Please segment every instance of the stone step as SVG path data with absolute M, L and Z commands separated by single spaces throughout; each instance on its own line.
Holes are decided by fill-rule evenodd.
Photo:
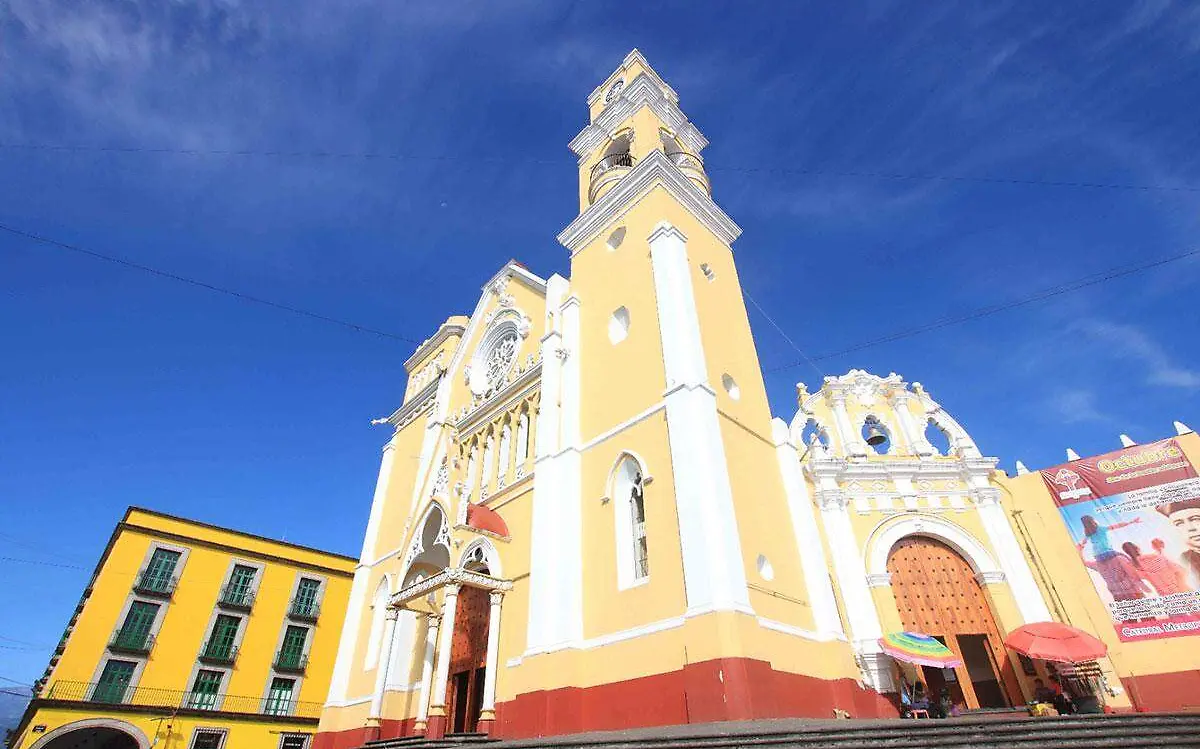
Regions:
M 737 747 L 773 747 L 777 749 L 911 749 L 918 747 L 943 747 L 947 749 L 1009 749 L 1013 748 L 1072 749 L 1119 747 L 1200 747 L 1200 714 L 1133 714 L 1114 716 L 1070 716 L 1054 718 L 1001 717 L 936 720 L 865 720 L 859 721 L 781 720 L 734 722 L 584 734 L 498 742 L 492 749 L 534 749 L 538 747 L 578 747 L 582 749 L 719 749 Z

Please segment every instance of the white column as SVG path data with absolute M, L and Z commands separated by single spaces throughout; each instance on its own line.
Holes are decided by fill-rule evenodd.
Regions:
M 440 616 L 436 614 L 427 614 L 427 630 L 422 665 L 422 671 L 417 714 L 415 724 L 415 730 L 420 731 L 427 725 L 435 657 L 440 620 Z
M 663 354 L 666 385 L 664 399 L 682 547 L 685 585 L 689 616 L 713 610 L 738 610 L 751 613 L 728 466 L 716 408 L 716 395 L 708 381 L 707 370 L 687 255 L 686 236 L 666 222 L 659 224 L 648 238 Z
M 815 630 L 821 634 L 844 635 L 822 541 L 806 482 L 801 471 L 800 456 L 795 446 L 791 444 L 788 425 L 777 417 L 772 422 L 774 439 L 794 534 L 805 580 L 808 597 L 812 606 Z
M 1025 624 L 1052 620 L 1050 612 L 1010 523 L 999 502 L 999 490 L 992 488 L 977 490 L 977 509 L 991 545 L 997 556 L 999 565 L 1004 574 Z
M 845 393 L 836 392 L 831 395 L 831 405 L 836 427 L 840 435 L 843 447 L 847 455 L 856 456 L 866 455 L 866 447 L 861 438 L 861 433 L 853 428 L 850 422 L 846 406 Z
M 368 720 L 378 723 L 381 716 L 383 702 L 394 645 L 396 626 L 399 612 L 397 608 L 389 607 L 386 612 L 385 625 L 383 637 L 384 648 L 381 654 L 380 666 L 377 670 L 375 687 L 370 706 Z
M 398 433 L 384 446 L 382 453 L 381 464 L 373 497 L 368 523 L 360 556 L 360 562 L 366 564 L 373 563 L 377 554 L 376 543 L 383 512 L 387 490 L 395 458 L 395 452 Z
M 445 600 L 443 608 L 443 617 L 444 625 L 441 629 L 433 687 L 430 704 L 435 707 L 441 707 L 444 715 L 444 711 L 448 682 L 457 598 L 459 593 L 459 584 L 455 583 L 445 585 L 444 592 Z
M 924 438 L 924 424 L 918 425 L 915 421 L 909 408 L 910 396 L 907 391 L 896 391 L 891 396 L 890 403 L 896 416 L 901 430 L 909 448 L 915 454 L 923 456 L 932 455 L 934 451 L 931 444 Z
M 485 679 L 481 712 L 481 719 L 494 719 L 498 658 L 498 643 L 500 623 L 501 604 L 504 593 L 497 591 L 491 591 L 490 599 L 489 626 L 486 653 Z
M 346 616 L 341 633 L 337 654 L 328 692 L 327 704 L 335 704 L 347 699 L 348 682 L 354 656 L 363 611 L 367 605 L 367 590 L 370 568 L 360 565 L 355 570 L 346 611 Z

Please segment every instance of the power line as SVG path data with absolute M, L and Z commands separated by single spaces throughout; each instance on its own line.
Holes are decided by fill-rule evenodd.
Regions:
M 803 362 L 808 363 L 817 372 L 819 377 L 823 380 L 824 376 L 824 372 L 790 337 L 749 293 L 743 285 L 742 291 L 744 295 L 763 316 L 768 322 L 801 357 Z
M 195 157 L 245 157 L 396 161 L 458 162 L 511 164 L 524 163 L 546 166 L 577 166 L 576 162 L 568 159 L 516 158 L 481 155 L 310 150 L 197 149 L 106 146 L 73 144 L 0 143 L 0 150 L 44 152 L 173 155 Z M 1069 188 L 1200 193 L 1200 186 L 1101 182 L 1074 180 L 1052 180 L 928 173 L 915 173 L 820 169 L 782 166 L 706 166 L 705 170 L 712 172 L 770 173 L 828 177 L 843 177 L 892 181 L 925 181 Z
M 0 640 L 4 640 L 10 642 L 41 648 L 42 647 L 48 647 L 50 646 L 41 645 L 34 643 L 2 635 L 0 635 Z
M 93 250 L 80 245 L 63 242 L 0 223 L 0 229 L 11 234 L 44 244 L 88 256 L 125 267 L 229 296 L 246 301 L 348 328 L 360 332 L 419 345 L 421 341 L 339 319 L 215 285 Z
M 10 678 L 11 677 L 0 676 L 0 681 L 4 681 L 23 686 L 27 686 L 31 683 Z
M 813 357 L 811 361 L 820 361 L 835 358 L 871 347 L 915 336 L 924 333 L 998 313 L 1058 296 L 1112 280 L 1148 270 L 1191 257 L 1200 255 L 1200 248 L 1146 263 L 1119 267 L 1080 278 L 1070 282 L 1038 291 L 1017 299 L 976 309 L 956 315 L 938 319 L 926 324 L 863 342 L 841 350 Z M 765 370 L 768 373 L 790 369 L 804 364 L 807 358 Z
M 67 569 L 84 570 L 87 568 L 77 565 L 65 564 L 45 561 L 25 559 L 5 556 L 0 556 L 0 561 L 7 562 L 22 563 L 47 566 Z

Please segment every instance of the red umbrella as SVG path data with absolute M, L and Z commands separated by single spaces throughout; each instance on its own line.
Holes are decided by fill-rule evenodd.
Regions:
M 1093 661 L 1107 654 L 1107 646 L 1097 638 L 1082 630 L 1056 622 L 1038 622 L 1021 626 L 1009 633 L 1004 642 L 1006 646 L 1030 657 L 1050 661 L 1068 663 L 1077 663 Z

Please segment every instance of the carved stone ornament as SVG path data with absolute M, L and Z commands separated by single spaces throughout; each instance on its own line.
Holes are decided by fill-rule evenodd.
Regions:
M 493 286 L 493 291 L 497 297 L 497 303 L 504 308 L 512 308 L 515 304 L 515 300 L 513 296 L 508 293 L 508 286 L 512 278 L 511 274 L 506 273 L 496 280 Z
M 436 497 L 444 497 L 446 494 L 449 476 L 449 468 L 446 459 L 443 459 L 437 472 L 433 488 L 432 495 Z

